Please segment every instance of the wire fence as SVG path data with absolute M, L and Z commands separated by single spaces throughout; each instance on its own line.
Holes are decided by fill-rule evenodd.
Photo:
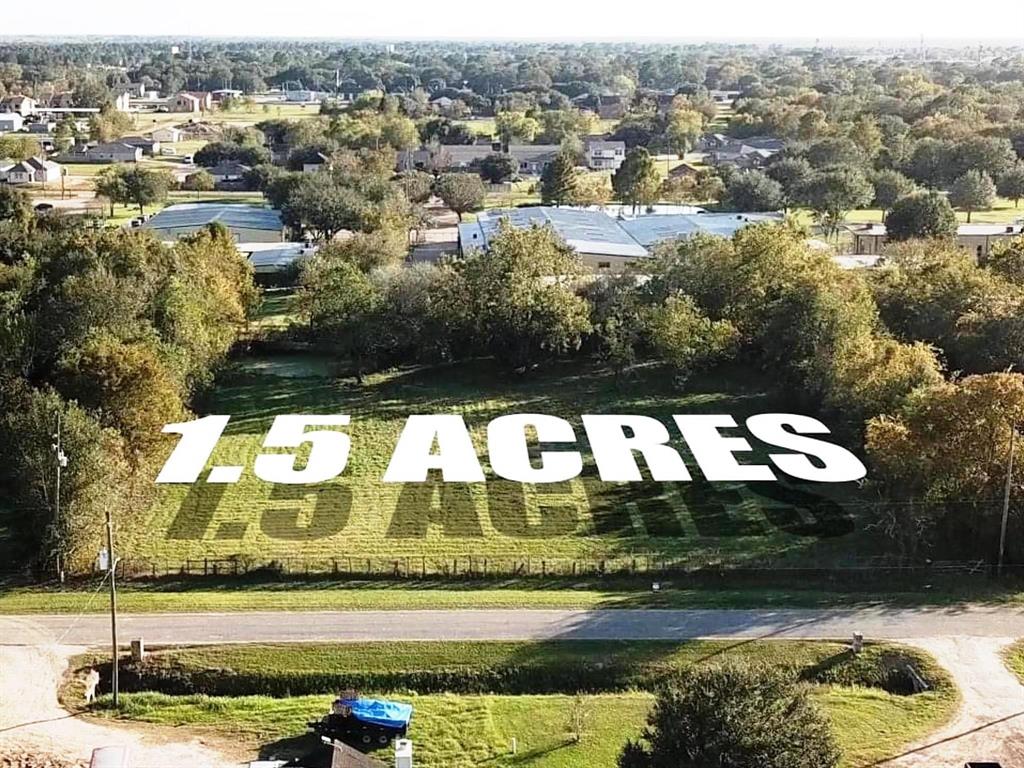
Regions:
M 273 559 L 257 559 L 246 557 L 171 559 L 126 559 L 117 561 L 117 576 L 122 579 L 181 577 L 328 577 L 333 579 L 382 578 L 406 579 L 443 578 L 461 579 L 548 578 L 620 576 L 668 576 L 753 581 L 775 577 L 795 576 L 813 582 L 836 580 L 876 580 L 896 577 L 985 576 L 994 573 L 994 564 L 982 559 L 957 561 L 912 561 L 889 557 L 868 558 L 843 564 L 727 564 L 712 559 L 674 558 L 656 553 L 597 558 L 507 557 L 489 555 L 433 556 L 345 556 L 330 558 L 285 557 Z M 1005 568 L 1008 574 L 1024 574 L 1024 565 Z M 102 572 L 94 565 L 94 576 Z

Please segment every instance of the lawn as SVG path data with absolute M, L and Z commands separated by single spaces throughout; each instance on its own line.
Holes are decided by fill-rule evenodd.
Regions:
M 531 679 L 544 685 L 545 671 L 570 665 L 590 667 L 590 681 L 601 681 L 626 668 L 648 669 L 650 676 L 632 691 L 603 692 L 600 687 L 579 698 L 556 689 L 542 694 L 426 693 L 404 690 L 383 695 L 412 703 L 415 711 L 410 732 L 418 765 L 430 768 L 490 765 L 553 768 L 613 766 L 624 742 L 640 734 L 653 697 L 641 689 L 672 671 L 727 655 L 792 667 L 812 680 L 811 695 L 829 714 L 847 766 L 863 766 L 893 754 L 943 724 L 953 712 L 958 698 L 947 677 L 921 654 L 892 646 L 871 646 L 853 660 L 838 643 L 804 642 L 764 642 L 733 645 L 723 642 L 661 643 L 408 643 L 292 646 L 196 648 L 156 651 L 155 659 L 199 672 L 230 668 L 233 685 L 253 674 L 264 681 L 275 676 L 298 683 L 307 675 L 380 672 L 423 682 L 423 671 L 434 671 L 438 680 L 452 682 L 462 673 L 504 669 L 520 674 L 533 664 L 539 670 Z M 327 712 L 332 695 L 264 696 L 173 696 L 148 691 L 122 694 L 121 710 L 113 712 L 108 698 L 101 698 L 90 714 L 191 729 L 197 733 L 233 737 L 267 757 L 300 753 L 312 745 L 310 739 L 298 739 L 306 722 Z M 903 697 L 869 685 L 886 654 L 909 654 L 915 666 L 936 685 L 934 691 Z M 863 684 L 812 676 L 836 659 L 864 678 Z M 569 713 L 576 706 L 585 712 L 582 743 L 576 744 L 570 736 Z M 513 738 L 517 743 L 517 755 L 511 752 Z
M 563 364 L 526 376 L 500 375 L 489 362 L 395 371 L 367 377 L 363 385 L 332 377 L 343 369 L 332 360 L 306 355 L 244 358 L 220 380 L 199 410 L 233 416 L 213 455 L 211 464 L 250 467 L 275 414 L 328 413 L 351 414 L 352 450 L 343 476 L 315 487 L 272 485 L 246 472 L 237 484 L 162 486 L 156 503 L 135 522 L 121 521 L 121 550 L 128 559 L 151 561 L 162 570 L 176 570 L 188 560 L 237 557 L 240 568 L 275 558 L 290 570 L 397 571 L 408 574 L 458 573 L 571 573 L 605 564 L 607 569 L 646 568 L 671 558 L 693 564 L 838 563 L 870 548 L 857 524 L 856 488 L 832 488 L 833 500 L 795 490 L 781 496 L 777 486 L 635 483 L 627 486 L 600 482 L 590 465 L 585 443 L 585 476 L 564 484 L 537 487 L 492 479 L 480 484 L 439 483 L 385 484 L 380 481 L 408 414 L 456 412 L 464 415 L 485 466 L 486 422 L 498 415 L 525 411 L 558 414 L 571 420 L 582 435 L 578 414 L 595 412 L 647 414 L 671 423 L 670 414 L 693 412 L 729 413 L 741 423 L 747 414 L 787 410 L 789 404 L 748 371 L 720 371 L 694 382 L 686 394 L 676 392 L 659 369 L 644 369 L 620 386 L 606 370 Z M 755 446 L 755 455 L 764 456 L 766 446 Z
M 1024 639 L 1015 642 L 1008 647 L 1004 652 L 1003 657 L 1008 668 L 1024 683 Z

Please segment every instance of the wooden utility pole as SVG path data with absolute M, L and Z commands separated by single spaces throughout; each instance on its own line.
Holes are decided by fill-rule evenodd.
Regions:
M 111 630 L 112 670 L 112 687 L 113 707 L 117 707 L 119 703 L 119 674 L 117 628 L 117 609 L 115 580 L 116 568 L 116 560 L 113 547 L 113 526 L 111 512 L 109 507 L 106 512 L 106 527 L 110 590 Z
M 1014 458 L 1016 426 L 1011 424 L 1010 446 L 1004 495 L 997 569 L 997 575 L 1002 575 L 1004 561 L 1005 543 L 1007 530 L 1010 498 L 1011 494 Z

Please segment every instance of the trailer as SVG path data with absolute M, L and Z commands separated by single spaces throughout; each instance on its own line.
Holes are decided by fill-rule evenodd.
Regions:
M 321 737 L 339 741 L 364 751 L 386 747 L 395 739 L 406 735 L 413 711 L 413 705 L 383 700 L 344 696 L 334 701 L 330 712 L 319 720 L 309 722 L 307 726 Z

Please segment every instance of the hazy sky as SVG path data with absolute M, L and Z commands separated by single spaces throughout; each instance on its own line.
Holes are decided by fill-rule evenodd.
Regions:
M 729 0 L 722 2 L 653 1 L 477 0 L 369 0 L 362 2 L 315 0 L 252 0 L 228 2 L 217 0 L 176 0 L 166 3 L 131 0 L 49 0 L 43 14 L 33 2 L 8 2 L 3 12 L 0 35 L 146 35 L 317 37 L 406 39 L 417 38 L 526 38 L 651 40 L 684 39 L 748 40 L 753 39 L 889 40 L 946 39 L 1024 43 L 1020 0 L 987 0 L 975 7 L 960 1 L 860 0 L 852 3 L 823 0 Z

